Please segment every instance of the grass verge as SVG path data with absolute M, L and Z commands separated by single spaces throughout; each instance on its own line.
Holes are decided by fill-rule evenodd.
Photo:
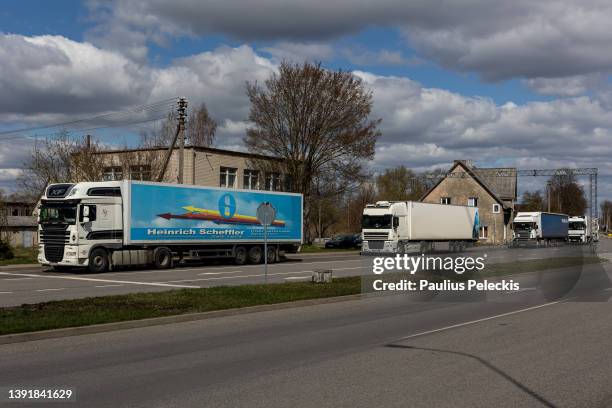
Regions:
M 33 264 L 38 262 L 37 258 L 38 252 L 38 248 L 27 248 L 17 247 L 12 249 L 14 254 L 14 258 L 5 260 L 0 260 L 0 266 L 4 265 L 25 264 Z
M 221 310 L 310 299 L 334 297 L 362 293 L 361 277 L 357 277 L 339 278 L 328 284 L 315 284 L 308 282 L 296 282 L 261 285 L 224 286 L 208 288 L 174 290 L 162 292 L 140 293 L 69 300 L 56 301 L 12 307 L 0 308 L 0 335 L 124 321 L 208 311 Z M 494 264 L 489 266 L 482 277 L 514 274 L 603 262 L 607 260 L 598 257 L 582 258 L 577 257 L 522 261 L 505 264 Z M 458 275 L 459 279 L 465 279 L 465 275 Z

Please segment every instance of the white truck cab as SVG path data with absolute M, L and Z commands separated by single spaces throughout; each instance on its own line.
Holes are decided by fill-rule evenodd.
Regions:
M 51 265 L 56 267 L 69 266 L 81 266 L 85 267 L 89 266 L 91 249 L 95 246 L 110 248 L 122 246 L 123 236 L 122 202 L 121 197 L 121 182 L 117 182 L 65 184 L 52 184 L 46 190 L 39 207 L 38 226 L 40 241 L 38 260 L 42 265 Z

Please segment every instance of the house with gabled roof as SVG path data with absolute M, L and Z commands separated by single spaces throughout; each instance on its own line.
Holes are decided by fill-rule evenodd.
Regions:
M 512 234 L 510 227 L 513 216 L 515 204 L 517 200 L 517 173 L 516 168 L 476 168 L 470 160 L 456 160 L 445 177 L 441 178 L 420 200 L 424 202 L 454 205 L 465 205 L 478 207 L 479 211 L 480 225 L 479 238 L 482 243 L 491 244 L 502 244 L 511 240 Z

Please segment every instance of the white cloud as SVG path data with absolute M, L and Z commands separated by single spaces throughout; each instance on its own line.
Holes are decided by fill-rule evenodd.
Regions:
M 92 7 L 92 15 L 100 17 L 104 24 L 112 24 L 142 33 L 153 41 L 162 42 L 165 36 L 221 34 L 248 41 L 255 39 L 321 43 L 340 36 L 355 33 L 372 26 L 400 27 L 411 45 L 422 55 L 446 67 L 460 71 L 477 73 L 487 80 L 496 80 L 512 78 L 560 78 L 599 73 L 610 73 L 612 69 L 612 55 L 609 51 L 609 45 L 612 41 L 612 31 L 608 28 L 612 15 L 612 3 L 604 0 L 544 0 L 540 1 L 522 0 L 500 3 L 487 0 L 474 0 L 467 3 L 448 0 L 435 2 L 384 0 L 374 2 L 347 0 L 330 1 L 316 0 L 265 0 L 254 7 L 250 1 L 186 0 L 170 2 L 159 0 L 117 0 L 111 5 Z M 108 44 L 115 43 L 120 50 L 127 42 L 108 29 Z
M 329 44 L 323 43 L 316 43 L 310 42 L 308 43 L 292 42 L 283 41 L 269 47 L 262 48 L 262 51 L 269 53 L 276 62 L 279 62 L 285 60 L 293 62 L 312 61 L 320 61 L 327 60 L 333 57 L 334 51 L 333 47 Z

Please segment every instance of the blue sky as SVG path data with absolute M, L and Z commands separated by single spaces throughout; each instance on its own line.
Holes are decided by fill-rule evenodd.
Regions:
M 245 81 L 264 81 L 283 59 L 292 61 L 317 60 L 328 68 L 354 71 L 374 93 L 373 115 L 383 119 L 373 168 L 378 170 L 401 164 L 420 170 L 447 166 L 455 159 L 472 159 L 479 166 L 505 165 L 523 168 L 598 167 L 602 175 L 600 194 L 612 198 L 612 186 L 606 181 L 612 174 L 612 93 L 609 78 L 612 67 L 612 34 L 608 28 L 612 6 L 595 0 L 494 3 L 484 0 L 430 2 L 385 0 L 374 3 L 358 0 L 232 1 L 161 0 L 65 1 L 26 1 L 2 3 L 0 18 L 0 130 L 59 123 L 185 95 L 193 106 L 205 102 L 219 124 L 216 145 L 241 150 L 249 105 L 243 90 Z M 0 136 L 0 188 L 14 190 L 14 180 L 31 147 L 31 134 Z M 95 131 L 93 136 L 111 147 L 137 143 L 137 134 L 156 125 L 151 123 Z M 526 182 L 522 185 L 537 188 L 537 184 Z

